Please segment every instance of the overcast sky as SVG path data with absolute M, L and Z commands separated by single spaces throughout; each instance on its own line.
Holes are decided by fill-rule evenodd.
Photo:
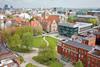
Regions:
M 0 0 L 0 7 L 3 7 L 5 3 L 6 4 L 13 5 L 14 7 L 18 7 L 23 8 L 23 7 L 28 8 L 39 8 L 40 7 L 44 8 L 47 7 L 45 8 L 50 7 L 59 7 L 72 8 L 100 8 L 100 0 Z

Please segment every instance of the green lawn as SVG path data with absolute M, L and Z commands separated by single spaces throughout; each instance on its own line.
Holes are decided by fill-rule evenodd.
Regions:
M 63 67 L 63 64 L 62 64 L 58 62 L 54 62 L 52 63 L 51 63 L 49 67 Z
M 49 38 L 47 35 L 46 40 L 48 40 L 49 44 L 50 47 L 55 48 L 57 44 L 57 39 L 50 37 Z
M 46 46 L 46 44 L 42 37 L 43 36 L 39 37 L 34 37 L 33 40 L 33 46 L 38 48 L 38 47 L 42 46 Z
M 49 43 L 49 47 L 53 50 L 49 52 L 49 53 L 48 55 L 48 50 L 44 55 L 44 52 L 39 54 L 38 56 L 31 58 L 34 60 L 40 63 L 48 66 L 49 67 L 63 67 L 63 64 L 59 62 L 56 60 L 56 54 L 57 56 L 56 52 L 57 53 L 55 48 L 56 48 L 57 43 L 57 39 L 47 36 L 46 35 L 46 39 Z M 46 44 L 43 39 L 42 37 L 34 37 L 34 43 L 35 45 L 33 46 L 37 47 L 42 46 L 40 45 Z
M 43 40 L 42 36 L 40 37 L 34 37 L 33 40 L 33 44 L 34 42 L 33 46 L 35 47 L 46 46 L 46 42 Z M 50 47 L 55 48 L 57 43 L 57 40 L 51 37 L 48 37 L 47 35 L 46 40 L 48 40 L 49 44 Z

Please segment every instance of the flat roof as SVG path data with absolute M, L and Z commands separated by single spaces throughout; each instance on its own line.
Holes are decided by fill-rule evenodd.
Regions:
M 100 32 L 94 32 L 95 35 L 100 35 Z
M 92 50 L 92 47 L 84 44 L 79 43 L 74 41 L 69 40 L 64 42 L 62 42 L 68 45 L 73 46 L 79 48 L 81 48 L 85 50 L 90 51 Z
M 64 26 L 76 28 L 74 25 L 76 24 L 70 23 L 60 23 L 57 25 Z
M 66 26 L 76 28 L 77 27 L 81 28 L 89 26 L 90 26 L 94 25 L 91 23 L 79 22 L 75 22 L 75 24 L 73 23 L 59 23 L 58 25 Z
M 87 12 L 92 12 L 99 13 L 100 11 L 89 11 Z
M 97 16 L 87 15 L 77 15 L 77 17 L 81 17 L 84 18 L 82 17 L 87 18 L 97 18 Z
M 100 50 L 95 50 L 92 52 L 92 56 L 93 55 L 100 58 Z

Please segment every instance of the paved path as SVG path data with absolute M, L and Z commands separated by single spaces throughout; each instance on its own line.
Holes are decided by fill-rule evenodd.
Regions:
M 17 53 L 22 56 L 23 56 L 23 57 L 25 61 L 25 62 L 21 64 L 21 67 L 25 67 L 27 65 L 25 64 L 31 63 L 37 66 L 38 67 L 48 67 L 46 66 L 41 64 L 33 60 L 32 59 L 33 56 L 37 56 L 39 51 L 38 48 L 33 48 L 33 51 L 30 53 Z M 49 42 L 46 40 L 45 36 L 49 36 L 57 39 L 57 38 L 51 35 L 44 35 L 43 39 L 47 44 L 47 46 L 49 46 Z M 71 63 L 65 63 L 60 60 L 61 62 L 65 64 L 64 67 L 73 67 Z M 42 36 L 37 36 L 40 37 Z M 60 59 L 60 58 L 59 57 L 59 59 Z
M 64 64 L 64 67 L 74 67 L 70 62 L 66 62 L 62 60 L 61 59 L 61 54 L 60 56 L 59 53 L 57 57 L 60 62 Z
M 17 53 L 22 56 L 23 56 L 25 62 L 21 64 L 21 67 L 25 67 L 27 65 L 25 64 L 31 63 L 37 66 L 38 67 L 48 67 L 46 66 L 41 64 L 33 60 L 32 59 L 33 56 L 37 56 L 38 54 L 38 49 L 35 49 L 33 52 L 29 53 Z
M 48 48 L 49 45 L 49 42 L 45 39 L 45 35 L 43 38 L 43 39 L 46 43 Z
M 33 50 L 36 50 L 30 53 L 19 53 L 19 55 L 23 56 L 25 62 L 21 64 L 21 67 L 25 67 L 27 65 L 25 64 L 31 63 L 37 66 L 38 67 L 47 67 L 47 66 L 40 64 L 37 62 L 33 60 L 32 59 L 33 56 L 37 56 L 39 51 L 38 48 L 33 48 Z M 49 42 L 45 39 L 45 35 L 43 38 L 43 39 L 47 44 L 47 46 L 49 46 Z M 42 36 L 37 36 L 40 37 Z

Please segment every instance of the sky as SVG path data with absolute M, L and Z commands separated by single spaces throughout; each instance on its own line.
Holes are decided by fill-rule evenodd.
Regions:
M 71 8 L 100 8 L 100 0 L 0 0 L 0 7 L 2 8 L 5 4 L 12 5 L 16 8 L 16 7 L 19 8 L 44 8 L 57 7 Z

